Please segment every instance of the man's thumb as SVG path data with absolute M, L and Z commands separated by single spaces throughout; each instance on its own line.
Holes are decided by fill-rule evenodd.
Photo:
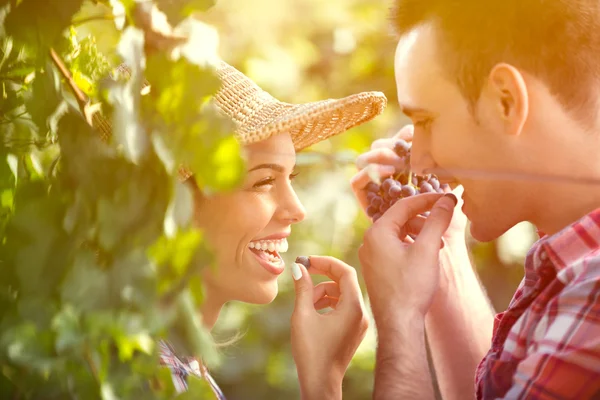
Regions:
M 437 250 L 439 250 L 440 242 L 442 236 L 448 228 L 451 221 L 454 209 L 457 203 L 457 198 L 453 194 L 448 193 L 437 201 L 433 207 L 430 214 L 425 223 L 416 241 L 422 246 L 429 248 L 437 254 Z
M 314 307 L 313 302 L 313 284 L 310 275 L 304 266 L 298 263 L 292 263 L 291 268 L 292 275 L 294 282 L 296 296 L 295 303 L 295 308 L 302 307 L 310 307 L 311 310 Z

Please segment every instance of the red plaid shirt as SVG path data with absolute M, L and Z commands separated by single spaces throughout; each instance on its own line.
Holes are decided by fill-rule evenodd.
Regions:
M 476 399 L 600 399 L 600 208 L 563 230 L 549 237 L 544 237 L 537 241 L 528 253 L 525 264 L 525 276 L 506 311 L 496 315 L 495 319 L 491 349 L 479 365 L 476 375 Z

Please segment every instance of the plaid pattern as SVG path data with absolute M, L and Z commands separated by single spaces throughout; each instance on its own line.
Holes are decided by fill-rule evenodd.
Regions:
M 496 315 L 495 319 L 491 349 L 479 365 L 476 375 L 476 399 L 600 399 L 600 208 L 552 236 L 540 238 L 528 253 L 525 264 L 525 275 L 506 311 Z
M 183 360 L 177 356 L 171 346 L 167 343 L 163 341 L 159 341 L 160 353 L 160 361 L 161 365 L 166 366 L 171 370 L 171 376 L 177 393 L 181 393 L 187 391 L 187 380 L 188 376 L 193 376 L 197 378 L 204 379 L 209 383 L 215 395 L 217 400 L 226 400 L 226 399 L 222 392 L 205 367 L 200 368 L 200 365 L 196 359 Z

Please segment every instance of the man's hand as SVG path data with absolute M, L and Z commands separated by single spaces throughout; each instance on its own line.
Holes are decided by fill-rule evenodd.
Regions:
M 419 317 L 424 317 L 439 286 L 439 251 L 442 246 L 442 236 L 449 226 L 457 199 L 451 194 L 429 193 L 403 199 L 394 204 L 365 234 L 364 242 L 359 251 L 363 272 L 375 318 L 388 318 L 388 313 L 409 312 L 416 312 Z M 418 215 L 430 210 L 430 216 L 426 219 L 417 219 Z M 417 236 L 415 242 L 410 238 L 409 234 Z
M 431 268 L 406 269 L 403 273 L 408 281 L 395 281 L 398 271 L 386 281 L 380 280 L 385 285 L 390 286 L 389 290 L 398 294 L 404 292 L 408 282 L 409 299 L 420 286 L 411 285 L 410 279 L 426 279 L 425 283 L 439 288 L 431 303 L 423 326 L 422 311 L 380 313 L 376 320 L 378 327 L 378 341 L 375 398 L 429 398 L 431 383 L 422 331 L 426 326 L 428 339 L 442 397 L 449 400 L 473 397 L 473 378 L 477 365 L 489 348 L 493 318 L 493 311 L 472 267 L 465 240 L 467 219 L 462 210 L 462 187 L 458 186 L 453 192 L 458 199 L 449 227 L 443 234 L 444 247 L 439 253 L 439 272 Z M 379 171 L 382 178 L 390 175 L 397 161 L 392 150 L 398 138 L 411 143 L 413 134 L 413 126 L 405 126 L 392 138 L 379 140 L 373 143 L 370 150 L 357 159 L 358 172 L 352 180 L 352 188 L 365 213 L 368 206 L 365 188 L 371 180 L 372 173 Z M 396 301 L 376 294 L 381 288 L 374 277 L 387 272 L 378 270 L 379 266 L 391 261 L 371 258 L 372 268 L 363 271 L 375 313 L 379 298 L 384 306 L 393 308 Z M 405 223 L 408 228 L 422 228 L 425 218 L 419 217 Z M 428 299 L 427 295 L 416 293 L 420 300 Z M 404 267 L 404 263 L 396 263 L 397 268 Z M 365 167 L 371 163 L 370 171 Z M 398 376 L 406 377 L 399 381 Z
M 369 204 L 366 187 L 372 180 L 372 175 L 377 173 L 382 180 L 394 174 L 397 168 L 404 168 L 404 163 L 393 150 L 395 142 L 402 139 L 409 143 L 413 140 L 414 129 L 412 125 L 406 125 L 392 138 L 379 139 L 373 142 L 370 150 L 360 155 L 356 162 L 358 172 L 351 180 L 351 187 L 365 214 Z M 450 225 L 443 235 L 445 245 L 441 257 L 442 268 L 451 268 L 452 260 L 462 259 L 467 251 L 465 239 L 465 234 L 467 223 L 467 218 L 461 209 L 463 203 L 462 198 L 463 188 L 460 186 L 452 191 L 458 200 Z M 446 277 L 452 275 L 452 271 L 443 271 L 440 284 L 442 288 L 447 287 Z M 416 219 L 424 220 L 420 216 Z
M 291 321 L 291 337 L 292 353 L 297 367 L 303 399 L 341 399 L 341 383 L 346 370 L 356 350 L 364 338 L 368 325 L 365 309 L 355 269 L 334 258 L 311 256 L 309 272 L 303 265 L 297 264 L 292 267 L 295 281 L 296 299 Z M 323 282 L 313 287 L 309 273 L 328 276 L 332 281 Z M 316 311 L 330 306 L 334 310 L 323 315 Z

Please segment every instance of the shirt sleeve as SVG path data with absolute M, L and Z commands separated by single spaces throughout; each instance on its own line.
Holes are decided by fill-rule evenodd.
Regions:
M 590 280 L 567 286 L 556 298 L 549 302 L 534 334 L 536 338 L 528 348 L 528 354 L 517 366 L 512 379 L 512 385 L 503 398 L 508 399 L 583 399 L 600 398 L 600 281 Z

